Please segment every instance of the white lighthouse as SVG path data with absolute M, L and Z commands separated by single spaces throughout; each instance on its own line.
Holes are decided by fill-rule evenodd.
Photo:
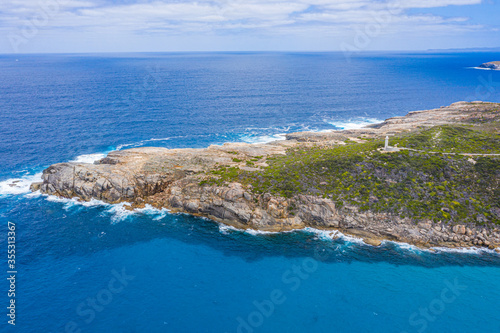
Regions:
M 393 147 L 389 146 L 389 137 L 390 136 L 386 135 L 385 140 L 385 145 L 383 151 L 388 152 L 396 152 L 400 150 L 397 146 L 399 144 L 397 144 Z

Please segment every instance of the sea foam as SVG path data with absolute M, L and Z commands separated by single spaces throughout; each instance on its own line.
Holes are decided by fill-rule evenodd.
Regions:
M 497 70 L 492 68 L 476 67 L 468 67 L 466 68 L 473 69 L 483 70 L 494 71 L 499 71 Z
M 94 162 L 99 160 L 105 158 L 107 154 L 105 153 L 97 153 L 93 154 L 86 154 L 78 156 L 74 159 L 69 161 L 69 162 L 82 163 L 86 163 L 93 164 Z
M 31 194 L 30 187 L 31 184 L 37 182 L 42 182 L 42 172 L 32 174 L 28 174 L 22 177 L 18 178 L 11 178 L 6 180 L 0 181 L 0 195 L 23 195 L 23 194 L 27 197 L 31 197 L 40 195 L 39 191 L 32 193 Z M 105 153 L 97 153 L 95 154 L 86 154 L 80 155 L 73 159 L 68 162 L 85 163 L 89 163 L 91 164 L 107 156 Z
M 27 175 L 23 177 L 19 178 L 13 178 L 2 181 L 0 181 L 0 195 L 18 195 L 30 193 L 30 185 L 34 182 L 42 182 L 42 173 L 37 173 L 33 175 Z
M 136 148 L 144 146 L 145 143 L 149 142 L 164 141 L 168 141 L 172 139 L 171 137 L 167 137 L 165 138 L 153 138 L 145 140 L 142 140 L 138 142 L 126 144 L 122 144 L 117 146 L 116 150 L 121 150 L 125 148 L 129 149 L 132 148 Z
M 363 117 L 359 118 L 352 118 L 348 120 L 337 120 L 339 121 L 333 120 L 335 121 L 329 120 L 323 120 L 337 129 L 339 130 L 343 130 L 360 129 L 364 127 L 369 125 L 381 123 L 382 122 L 380 119 L 372 118 L 368 118 Z
M 496 250 L 485 248 L 469 247 L 471 248 L 454 248 L 438 247 L 434 247 L 429 250 L 433 250 L 438 253 L 440 252 L 453 253 L 477 254 L 481 254 L 485 253 L 492 254 L 500 255 Z
M 268 135 L 255 135 L 257 136 L 248 135 L 242 136 L 241 139 L 244 142 L 254 144 L 263 144 L 271 142 L 276 141 L 286 140 L 286 133 L 278 133 L 280 134 Z
M 241 230 L 236 228 L 232 226 L 227 225 L 222 223 L 219 223 L 218 226 L 221 233 L 226 235 L 232 232 L 242 232 L 245 230 Z
M 133 215 L 147 215 L 153 217 L 153 220 L 161 220 L 170 212 L 167 208 L 158 209 L 148 204 L 146 204 L 144 208 L 140 208 L 130 209 L 131 203 L 127 202 L 124 202 L 116 204 L 110 204 L 100 200 L 94 199 L 87 201 L 83 201 L 77 197 L 71 198 L 63 198 L 52 195 L 44 195 L 47 201 L 51 202 L 62 203 L 64 211 L 69 211 L 73 209 L 77 209 L 83 207 L 87 208 L 104 207 L 105 209 L 101 214 L 101 216 L 110 216 L 111 221 L 115 223 L 126 220 L 129 217 Z

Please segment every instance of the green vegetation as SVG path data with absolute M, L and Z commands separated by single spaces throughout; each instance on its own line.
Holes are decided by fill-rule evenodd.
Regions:
M 448 155 L 436 152 L 492 153 L 500 150 L 499 135 L 475 131 L 469 128 L 454 126 L 441 126 L 393 139 L 401 145 L 424 151 L 404 150 L 392 153 L 382 153 L 376 150 L 384 145 L 380 139 L 362 143 L 351 143 L 333 148 L 318 147 L 290 149 L 286 155 L 277 155 L 266 159 L 268 167 L 260 171 L 248 172 L 235 167 L 219 166 L 203 184 L 223 184 L 227 182 L 237 181 L 252 187 L 254 193 L 269 193 L 289 198 L 301 193 L 331 198 L 341 210 L 346 205 L 356 206 L 362 211 L 384 212 L 416 220 L 425 219 L 455 223 L 471 222 L 480 223 L 490 222 L 500 224 L 500 157 L 476 157 L 474 161 L 469 157 L 460 155 Z
M 399 147 L 403 147 L 421 150 L 428 150 L 437 152 L 456 153 L 500 153 L 500 135 L 495 133 L 491 133 L 475 130 L 471 127 L 446 125 L 444 126 L 438 126 L 423 130 L 418 133 L 414 133 L 391 140 L 391 144 L 399 143 Z

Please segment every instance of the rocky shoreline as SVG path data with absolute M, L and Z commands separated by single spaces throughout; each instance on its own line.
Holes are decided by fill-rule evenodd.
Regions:
M 494 70 L 500 70 L 500 61 L 492 61 L 494 62 L 489 62 L 481 64 L 479 67 L 480 68 Z
M 71 162 L 52 165 L 43 172 L 43 183 L 32 183 L 31 189 L 46 194 L 69 198 L 77 197 L 85 201 L 96 199 L 110 203 L 131 202 L 133 208 L 143 207 L 147 204 L 157 207 L 204 217 L 242 229 L 252 229 L 278 232 L 309 227 L 326 230 L 334 230 L 363 239 L 366 243 L 377 246 L 384 240 L 409 243 L 423 248 L 436 247 L 484 247 L 496 250 L 500 245 L 500 229 L 498 225 L 457 224 L 437 223 L 423 219 L 417 221 L 386 213 L 362 211 L 352 205 L 338 208 L 332 200 L 312 195 L 299 194 L 286 198 L 267 193 L 259 194 L 253 192 L 251 187 L 235 182 L 219 185 L 202 184 L 210 170 L 222 165 L 255 172 L 267 167 L 266 158 L 279 154 L 286 154 L 287 148 L 298 147 L 344 145 L 346 140 L 356 141 L 413 131 L 420 128 L 446 124 L 469 123 L 477 120 L 485 122 L 498 116 L 499 104 L 478 102 L 459 102 L 439 109 L 411 112 L 403 117 L 393 117 L 381 123 L 360 129 L 317 133 L 313 132 L 290 133 L 286 135 L 286 140 L 262 144 L 228 143 L 203 149 L 138 148 L 112 152 L 105 158 L 93 164 Z

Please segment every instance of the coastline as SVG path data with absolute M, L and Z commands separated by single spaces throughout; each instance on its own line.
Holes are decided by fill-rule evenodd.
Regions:
M 495 70 L 498 71 L 500 70 L 500 61 L 494 61 L 490 62 L 484 63 L 477 67 L 477 69 Z
M 364 238 L 358 233 L 353 233 L 348 230 L 343 230 L 334 228 L 322 229 L 307 227 L 299 229 L 293 229 L 282 231 L 268 231 L 246 228 L 239 228 L 225 222 L 220 222 L 215 219 L 200 215 L 179 211 L 175 212 L 169 209 L 163 208 L 157 208 L 147 204 L 142 208 L 137 207 L 133 208 L 133 203 L 128 202 L 124 202 L 117 204 L 111 204 L 94 199 L 87 201 L 83 201 L 77 197 L 71 198 L 65 198 L 54 195 L 42 194 L 39 190 L 25 195 L 28 197 L 36 197 L 41 196 L 45 197 L 47 201 L 64 203 L 66 209 L 73 205 L 87 207 L 91 207 L 100 206 L 109 207 L 108 211 L 114 224 L 125 220 L 128 216 L 138 214 L 145 214 L 155 218 L 152 220 L 160 220 L 168 214 L 182 214 L 198 217 L 214 223 L 218 226 L 220 232 L 226 234 L 229 232 L 239 232 L 254 236 L 276 235 L 285 233 L 302 232 L 315 234 L 320 238 L 331 241 L 342 239 L 345 241 L 371 247 L 379 247 L 389 244 L 393 244 L 402 249 L 421 251 L 433 253 L 445 252 L 452 253 L 472 253 L 477 254 L 481 253 L 500 254 L 500 247 L 492 248 L 471 246 L 467 247 L 425 246 L 381 238 Z
M 255 194 L 248 186 L 238 183 L 204 186 L 199 185 L 209 171 L 222 164 L 248 171 L 255 171 L 267 167 L 267 157 L 286 154 L 288 148 L 344 145 L 346 140 L 359 141 L 359 136 L 378 137 L 404 132 L 410 132 L 417 128 L 461 122 L 468 117 L 485 116 L 483 110 L 474 110 L 478 107 L 497 105 L 489 103 L 470 103 L 461 102 L 437 109 L 411 112 L 403 117 L 396 117 L 359 129 L 325 132 L 303 132 L 286 134 L 286 139 L 263 144 L 228 143 L 221 146 L 213 146 L 203 149 L 136 148 L 112 152 L 95 164 L 88 164 L 76 162 L 56 164 L 43 171 L 43 183 L 32 183 L 32 190 L 65 198 L 77 197 L 85 201 L 96 199 L 109 203 L 132 202 L 131 208 L 143 208 L 148 204 L 158 209 L 164 208 L 174 213 L 185 213 L 206 218 L 243 230 L 251 229 L 267 232 L 282 232 L 312 228 L 328 231 L 336 231 L 361 239 L 369 245 L 378 246 L 384 241 L 406 243 L 425 249 L 440 247 L 452 249 L 474 247 L 496 249 L 500 246 L 500 231 L 497 226 L 448 225 L 444 223 L 434 224 L 424 220 L 415 223 L 410 219 L 383 213 L 361 212 L 356 207 L 346 206 L 340 211 L 331 200 L 308 195 L 299 195 L 291 199 L 268 194 Z M 288 209 L 292 206 L 298 206 L 296 214 L 290 215 Z

